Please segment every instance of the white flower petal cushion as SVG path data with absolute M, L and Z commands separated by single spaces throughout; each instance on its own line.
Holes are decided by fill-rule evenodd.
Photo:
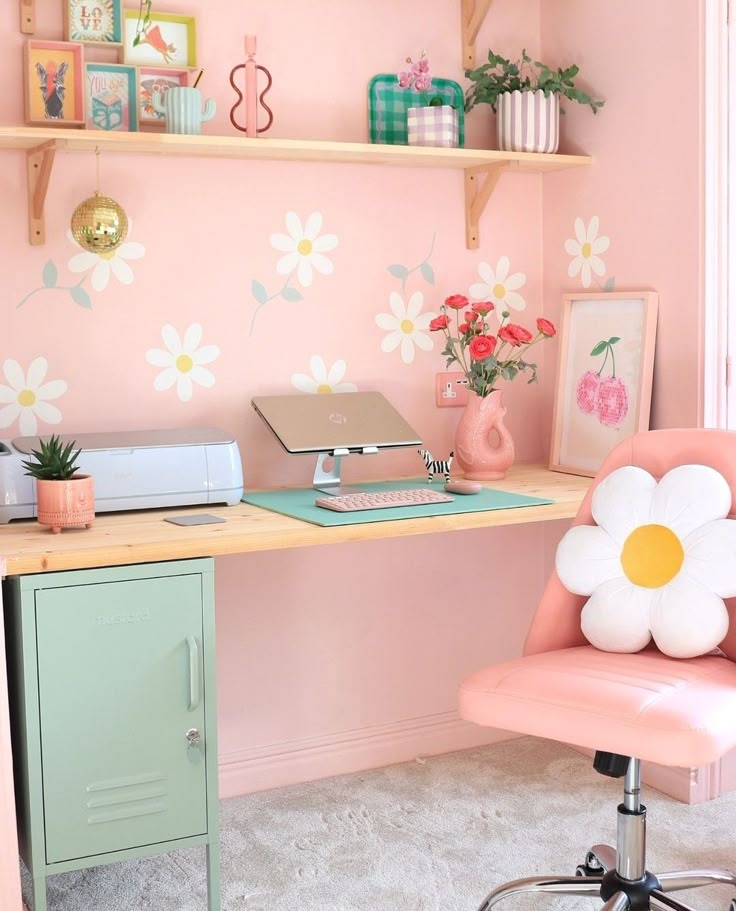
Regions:
M 630 465 L 612 472 L 595 488 L 590 509 L 597 526 L 576 526 L 564 534 L 556 553 L 556 571 L 564 587 L 576 594 L 590 596 L 581 613 L 581 630 L 588 641 L 601 650 L 626 653 L 639 651 L 653 639 L 659 650 L 670 657 L 687 658 L 705 654 L 717 647 L 728 632 L 729 616 L 722 598 L 736 596 L 736 521 L 727 518 L 731 508 L 731 490 L 725 478 L 714 469 L 703 465 L 682 465 L 666 473 L 659 482 L 645 470 Z

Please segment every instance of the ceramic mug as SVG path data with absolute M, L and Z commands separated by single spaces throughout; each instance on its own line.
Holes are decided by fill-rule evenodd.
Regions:
M 201 134 L 201 122 L 206 122 L 212 119 L 216 110 L 215 100 L 207 99 L 203 112 L 201 92 L 197 89 L 192 87 L 173 86 L 164 93 L 155 90 L 152 98 L 154 109 L 160 114 L 165 115 L 167 132 L 182 134 Z

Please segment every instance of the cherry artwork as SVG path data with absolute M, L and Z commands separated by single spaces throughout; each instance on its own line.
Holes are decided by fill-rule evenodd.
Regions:
M 621 378 L 616 376 L 615 358 L 613 346 L 620 341 L 619 337 L 614 336 L 606 340 L 599 341 L 591 351 L 591 357 L 598 357 L 606 352 L 599 371 L 588 370 L 579 379 L 576 390 L 577 407 L 585 414 L 597 416 L 600 423 L 608 427 L 618 427 L 627 415 L 629 408 L 629 398 L 626 384 Z M 610 375 L 602 375 L 611 356 Z

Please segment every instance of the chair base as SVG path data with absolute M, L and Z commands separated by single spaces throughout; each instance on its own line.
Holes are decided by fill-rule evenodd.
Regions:
M 671 872 L 655 875 L 645 869 L 646 809 L 640 802 L 641 778 L 639 760 L 630 759 L 625 774 L 624 801 L 618 809 L 617 847 L 595 844 L 587 854 L 584 863 L 578 866 L 574 876 L 529 877 L 508 882 L 491 891 L 480 906 L 479 911 L 489 911 L 499 900 L 522 893 L 541 892 L 575 896 L 597 895 L 603 900 L 602 911 L 692 911 L 692 907 L 672 898 L 668 893 L 715 884 L 729 884 L 736 888 L 736 872 L 714 869 L 697 869 Z M 736 900 L 732 900 L 729 911 L 736 911 Z M 614 773 L 613 777 L 624 777 Z

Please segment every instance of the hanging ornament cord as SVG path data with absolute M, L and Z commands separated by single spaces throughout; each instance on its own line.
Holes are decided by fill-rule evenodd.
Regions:
M 95 194 L 98 195 L 100 194 L 100 151 L 99 146 L 95 146 L 96 164 L 96 183 Z

